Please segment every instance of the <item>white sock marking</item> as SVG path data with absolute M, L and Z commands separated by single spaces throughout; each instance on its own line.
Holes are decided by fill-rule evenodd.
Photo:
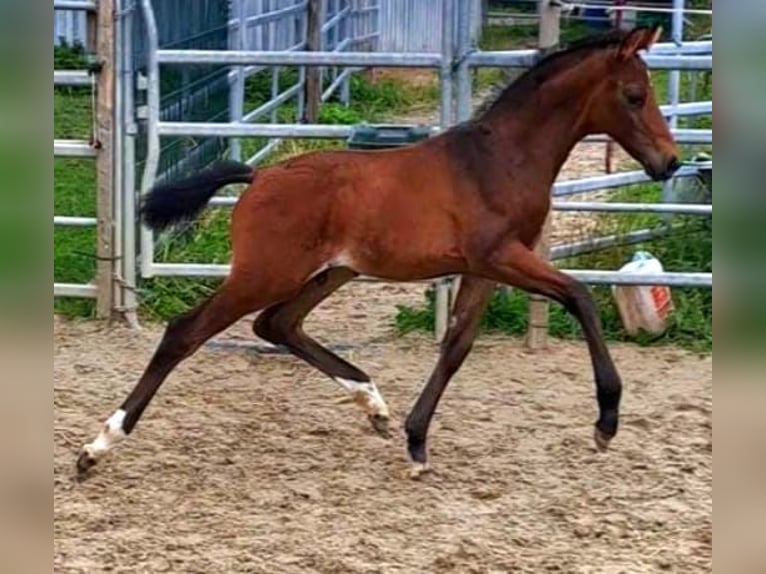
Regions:
M 123 429 L 123 423 L 126 413 L 123 409 L 119 409 L 106 421 L 104 429 L 99 434 L 94 441 L 82 447 L 92 458 L 96 459 L 111 450 L 115 445 L 127 436 Z
M 375 415 L 389 418 L 389 411 L 387 405 L 382 397 L 375 384 L 371 382 L 363 383 L 335 377 L 335 381 L 350 393 L 355 402 L 369 415 Z

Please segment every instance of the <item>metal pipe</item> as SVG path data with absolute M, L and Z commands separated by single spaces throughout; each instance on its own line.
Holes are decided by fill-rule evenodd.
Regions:
M 303 52 L 241 51 L 213 50 L 158 50 L 156 54 L 160 64 L 209 64 L 232 65 L 272 65 L 295 66 L 345 66 L 368 67 L 425 67 L 438 68 L 441 63 L 441 53 L 401 53 L 339 52 L 327 51 Z
M 457 89 L 457 123 L 467 121 L 471 116 L 472 104 L 471 99 L 472 91 L 470 69 L 468 58 L 471 52 L 471 1 L 458 1 L 457 28 L 457 65 L 456 69 Z
M 442 0 L 442 23 L 441 64 L 439 70 L 440 92 L 440 127 L 445 130 L 449 128 L 454 122 L 453 101 L 453 89 L 452 66 L 454 55 L 453 43 L 454 23 L 454 0 Z
M 230 90 L 230 121 L 235 122 L 239 122 L 244 121 L 245 76 L 246 72 L 242 66 L 237 66 L 233 71 L 233 80 Z M 234 10 L 237 19 L 238 25 L 235 38 L 235 45 L 238 50 L 247 50 L 246 35 L 246 28 L 244 21 L 246 17 L 245 6 L 245 0 L 232 0 L 234 3 Z M 232 137 L 229 141 L 229 155 L 232 160 L 240 161 L 242 156 L 241 139 Z
M 321 28 L 322 33 L 327 33 L 331 29 L 337 26 L 340 22 L 350 11 L 350 7 L 347 7 L 342 10 L 336 13 L 333 17 L 326 21 Z
M 712 129 L 671 129 L 671 133 L 676 143 L 681 144 L 712 144 L 713 138 Z M 607 137 L 603 135 L 587 136 L 583 141 L 586 142 L 604 142 L 609 141 Z
M 145 163 L 141 181 L 141 195 L 146 194 L 151 188 L 155 179 L 159 161 L 160 149 L 160 120 L 159 63 L 158 57 L 159 49 L 158 31 L 154 11 L 150 0 L 141 0 L 145 26 L 147 47 L 147 147 Z M 154 256 L 153 232 L 144 226 L 140 226 L 140 242 L 141 250 L 140 259 L 142 276 L 151 277 L 151 269 Z
M 158 122 L 157 126 L 159 134 L 166 136 L 199 136 L 222 137 L 271 137 L 345 139 L 352 134 L 354 127 L 350 125 L 300 124 L 283 124 L 279 125 L 267 124 L 242 124 L 183 122 Z
M 346 68 L 343 72 L 342 71 L 323 93 L 321 97 L 321 101 L 324 102 L 328 100 L 339 87 L 341 87 L 354 72 L 360 70 L 353 68 Z
M 680 100 L 680 88 L 681 74 L 678 69 L 673 69 L 670 73 L 668 88 L 668 94 L 670 102 L 669 123 L 670 127 L 674 129 L 678 127 L 678 117 L 675 112 Z M 673 0 L 672 33 L 672 39 L 675 44 L 682 45 L 683 41 L 684 21 L 684 14 L 685 0 Z M 672 181 L 667 181 L 663 187 L 663 201 L 670 202 L 674 194 Z
M 95 298 L 97 294 L 97 286 L 90 284 L 54 283 L 54 297 L 70 297 L 91 298 Z
M 302 12 L 308 5 L 309 2 L 305 1 L 298 4 L 281 9 L 258 15 L 248 17 L 245 19 L 246 27 L 248 28 L 266 24 L 274 21 L 283 19 L 287 17 Z
M 123 215 L 125 222 L 123 229 L 123 247 L 122 276 L 123 302 L 126 319 L 131 326 L 138 327 L 136 286 L 137 288 L 136 237 L 137 218 L 136 213 L 136 189 L 135 138 L 138 133 L 133 86 L 135 70 L 133 50 L 131 48 L 133 40 L 133 24 L 135 16 L 135 0 L 129 0 L 129 9 L 124 12 L 124 41 L 122 53 L 125 59 L 123 71 L 123 78 L 118 88 L 124 91 L 123 103 L 125 124 L 124 131 L 125 135 L 123 155 L 124 166 L 123 175 Z
M 123 240 L 123 228 L 125 221 L 123 214 L 124 179 L 123 174 L 124 163 L 123 156 L 124 127 L 125 123 L 124 114 L 124 95 L 122 89 L 124 58 L 123 0 L 114 0 L 114 49 L 113 54 L 114 60 L 113 87 L 114 101 L 114 118 L 112 123 L 113 133 L 112 139 L 113 145 L 113 187 L 112 203 L 113 207 L 113 245 L 112 254 L 115 259 L 113 266 L 113 299 L 114 309 L 124 310 L 124 290 L 121 282 L 124 247 Z
M 554 201 L 552 206 L 554 210 L 565 212 L 576 211 L 599 212 L 649 213 L 657 213 L 687 215 L 697 215 L 712 216 L 712 205 L 692 204 L 680 204 L 662 203 L 658 204 L 646 203 L 626 203 L 586 202 L 560 202 Z
M 539 60 L 538 50 L 519 50 L 515 51 L 476 52 L 468 55 L 468 62 L 471 67 L 533 67 Z M 640 55 L 650 69 L 691 70 L 712 70 L 713 56 L 705 55 L 687 55 L 657 54 L 652 53 Z
M 631 171 L 621 173 L 598 176 L 566 181 L 556 182 L 553 187 L 553 195 L 557 197 L 613 188 L 653 181 L 644 171 Z M 697 176 L 699 172 L 697 167 L 692 166 L 683 166 L 675 175 L 676 178 Z
M 54 10 L 83 11 L 91 11 L 95 12 L 97 9 L 96 0 L 54 0 L 53 5 Z
M 299 82 L 295 84 L 271 100 L 245 115 L 242 120 L 243 123 L 249 123 L 261 116 L 269 113 L 277 109 L 282 104 L 299 94 L 303 87 L 303 84 Z
M 76 86 L 81 87 L 90 86 L 92 82 L 92 78 L 89 72 L 82 70 L 54 70 L 53 76 L 54 82 L 54 86 L 68 86 L 72 87 Z
M 668 105 L 664 105 L 660 106 L 662 114 L 667 117 L 673 114 L 677 117 L 684 116 L 691 116 L 713 114 L 713 101 L 705 101 L 703 102 L 688 102 L 680 103 L 676 106 Z
M 563 270 L 561 271 L 585 283 L 594 284 L 631 285 L 661 285 L 695 287 L 712 287 L 712 273 L 695 273 L 667 272 L 659 274 L 644 274 L 594 270 Z M 151 266 L 152 275 L 170 277 L 177 276 L 206 277 L 227 277 L 231 269 L 231 265 L 209 264 L 156 263 Z M 366 276 L 356 279 L 361 281 L 372 282 L 386 281 L 380 278 Z M 425 283 L 428 281 L 422 280 L 411 283 Z
M 231 270 L 231 265 L 225 264 L 176 263 L 153 263 L 151 267 L 152 276 L 177 277 L 215 278 L 228 276 Z M 375 283 L 380 282 L 388 282 L 383 278 L 363 275 L 356 278 L 354 281 Z M 434 281 L 425 279 L 421 280 L 410 281 L 409 283 L 429 284 Z
M 442 21 L 441 64 L 439 70 L 440 92 L 440 126 L 444 131 L 454 124 L 455 118 L 455 110 L 453 106 L 453 91 L 454 87 L 453 66 L 455 55 L 455 0 L 442 0 Z M 450 305 L 450 285 L 448 279 L 441 279 L 434 282 L 435 296 L 435 337 L 438 342 L 442 340 L 447 330 Z
M 96 158 L 96 151 L 87 140 L 54 140 L 54 156 L 63 157 Z
M 249 165 L 256 165 L 263 161 L 267 157 L 284 142 L 282 138 L 272 138 L 265 146 L 259 150 L 245 162 Z M 216 199 L 232 199 L 236 200 L 230 204 L 234 205 L 239 196 L 235 197 L 229 198 L 212 198 L 210 205 L 216 205 Z
M 54 226 L 88 227 L 96 226 L 98 222 L 97 218 L 89 217 L 65 216 L 54 216 Z
M 562 272 L 582 282 L 589 284 L 624 285 L 658 285 L 682 287 L 712 287 L 712 273 L 691 273 L 669 272 L 658 274 L 646 274 L 590 270 L 562 270 Z
M 559 260 L 604 250 L 620 246 L 620 247 L 632 245 L 664 237 L 670 234 L 672 228 L 664 227 L 654 229 L 644 229 L 626 233 L 588 239 L 570 244 L 558 245 L 551 248 L 550 255 L 550 260 Z

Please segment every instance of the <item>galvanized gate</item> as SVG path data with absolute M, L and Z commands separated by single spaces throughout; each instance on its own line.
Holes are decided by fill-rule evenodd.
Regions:
M 527 67 L 537 62 L 538 51 L 483 52 L 477 49 L 471 2 L 440 0 L 441 50 L 420 52 L 385 52 L 375 48 L 380 26 L 380 4 L 375 0 L 289 0 L 279 3 L 267 0 L 235 0 L 225 25 L 226 42 L 222 33 L 214 43 L 169 45 L 163 40 L 158 21 L 161 6 L 177 5 L 171 0 L 109 0 L 116 2 L 116 45 L 114 111 L 116 145 L 113 212 L 115 225 L 114 247 L 118 254 L 113 270 L 118 295 L 113 305 L 130 313 L 135 311 L 137 279 L 161 276 L 220 277 L 228 273 L 229 265 L 157 261 L 154 254 L 156 237 L 136 221 L 136 207 L 139 196 L 172 170 L 205 163 L 206 153 L 200 152 L 199 163 L 192 156 L 209 141 L 215 142 L 211 156 L 225 153 L 241 158 L 241 138 L 269 138 L 268 144 L 246 160 L 251 163 L 261 162 L 280 140 L 291 138 L 347 139 L 353 131 L 353 126 L 295 122 L 279 124 L 275 111 L 291 99 L 303 105 L 307 70 L 319 67 L 334 78 L 323 99 L 337 89 L 346 98 L 344 86 L 353 72 L 372 67 L 432 68 L 440 72 L 440 123 L 434 130 L 444 129 L 471 116 L 471 70 L 480 67 Z M 554 209 L 593 211 L 651 211 L 712 216 L 712 205 L 568 203 L 558 199 L 587 190 L 606 189 L 649 180 L 643 173 L 634 172 L 556 183 Z M 168 79 L 168 68 L 177 75 L 195 67 L 209 70 L 202 86 L 221 85 L 226 95 L 226 112 L 206 117 L 180 109 L 164 108 L 174 75 Z M 712 70 L 712 41 L 659 44 L 645 59 L 652 69 Z M 571 274 L 588 283 L 616 283 L 712 286 L 712 273 L 666 273 L 654 276 L 629 276 L 606 270 L 569 270 Z M 244 82 L 248 75 L 265 69 L 272 73 L 272 99 L 252 111 L 244 109 Z M 684 114 L 712 114 L 712 102 L 679 103 L 677 93 L 665 109 L 670 121 Z M 437 337 L 446 329 L 451 278 L 437 281 Z M 317 50 L 304 50 L 311 39 L 306 19 L 311 4 L 324 10 Z M 712 130 L 672 129 L 679 143 L 712 143 Z M 165 165 L 161 154 L 164 143 L 173 139 L 195 143 Z M 284 89 L 279 86 L 279 69 L 287 65 L 301 68 L 297 83 Z M 97 156 L 89 144 L 56 142 L 55 150 Z M 57 286 L 56 294 L 94 294 L 94 286 Z M 559 16 L 561 2 L 544 1 L 541 6 Z M 216 197 L 211 205 L 231 206 L 236 197 Z M 687 165 L 677 177 L 695 176 L 699 168 Z M 554 258 L 588 246 L 563 246 Z M 194 101 L 195 93 L 188 93 L 188 78 L 178 88 Z M 70 77 L 84 83 L 87 77 L 79 73 Z M 58 219 L 55 223 L 86 224 Z M 115 261 L 110 253 L 103 260 Z

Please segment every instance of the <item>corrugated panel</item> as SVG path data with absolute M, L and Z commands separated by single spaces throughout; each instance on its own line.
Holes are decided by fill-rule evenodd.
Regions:
M 380 42 L 378 50 L 389 52 L 437 52 L 441 51 L 443 0 L 378 0 L 380 7 Z M 471 2 L 472 25 L 477 35 L 481 25 L 481 0 L 457 0 L 461 2 Z
M 66 43 L 71 45 L 76 43 L 85 44 L 87 36 L 86 15 L 83 11 L 59 10 L 54 10 L 54 27 L 53 34 L 54 46 Z

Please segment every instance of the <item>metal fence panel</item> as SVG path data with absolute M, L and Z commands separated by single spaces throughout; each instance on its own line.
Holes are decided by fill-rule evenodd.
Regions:
M 66 44 L 70 45 L 79 44 L 86 45 L 87 35 L 86 13 L 80 10 L 75 11 L 71 10 L 54 10 L 54 23 L 53 36 L 54 46 Z
M 389 52 L 439 52 L 442 44 L 442 32 L 443 2 L 439 0 L 419 0 L 415 1 L 401 0 L 380 0 L 380 36 L 378 50 Z M 481 27 L 482 17 L 482 0 L 459 0 L 463 2 L 470 2 L 471 26 L 477 37 Z

